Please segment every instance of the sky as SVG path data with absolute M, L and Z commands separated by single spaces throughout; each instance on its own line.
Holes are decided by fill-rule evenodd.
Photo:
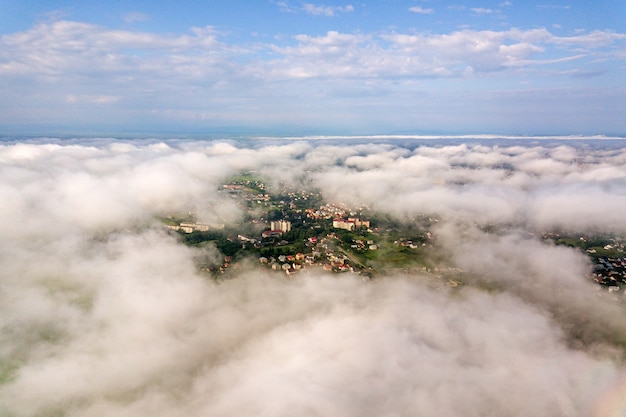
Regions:
M 626 233 L 626 149 L 622 143 L 592 138 L 576 141 L 485 140 L 472 142 L 436 140 L 373 141 L 260 139 L 254 140 L 51 138 L 0 141 L 0 415 L 9 417 L 62 416 L 66 417 L 301 416 L 403 416 L 623 417 L 626 410 L 626 322 L 623 291 L 610 293 L 588 278 L 592 267 L 585 253 L 541 239 L 541 232 L 553 230 L 574 234 L 606 233 L 622 236 Z M 219 266 L 225 257 L 213 246 L 187 247 L 157 219 L 168 214 L 193 212 L 204 223 L 241 223 L 248 213 L 218 189 L 240 170 L 254 171 L 271 190 L 302 191 L 306 185 L 319 188 L 325 201 L 368 207 L 398 222 L 400 231 L 427 215 L 438 219 L 430 230 L 435 260 L 430 271 L 418 267 L 393 272 L 380 268 L 374 280 L 309 267 L 288 279 L 284 273 L 261 267 L 257 259 L 241 260 L 226 279 L 213 279 L 199 269 L 198 261 Z M 450 271 L 463 282 L 460 286 L 449 285 Z
M 109 134 L 138 133 L 205 134 L 227 132 L 295 134 L 321 133 L 352 134 L 398 133 L 593 134 L 623 135 L 626 130 L 625 109 L 626 5 L 621 1 L 436 1 L 408 1 L 312 2 L 288 0 L 230 1 L 117 1 L 103 2 L 2 0 L 0 20 L 0 129 L 8 134 Z

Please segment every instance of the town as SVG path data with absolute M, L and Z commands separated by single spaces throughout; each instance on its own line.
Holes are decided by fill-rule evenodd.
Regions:
M 324 202 L 320 193 L 314 190 L 294 192 L 282 188 L 275 192 L 269 192 L 267 186 L 252 173 L 242 173 L 221 186 L 219 192 L 226 198 L 233 199 L 245 214 L 242 222 L 235 225 L 200 222 L 192 212 L 185 215 L 171 215 L 161 219 L 168 229 L 179 234 L 185 244 L 196 246 L 214 244 L 224 256 L 224 262 L 219 265 L 202 265 L 203 269 L 217 275 L 225 274 L 240 260 L 252 258 L 262 266 L 292 276 L 302 269 L 317 267 L 329 272 L 358 274 L 368 279 L 384 269 L 395 268 L 418 268 L 426 272 L 435 267 L 435 261 L 428 256 L 428 249 L 434 244 L 429 226 L 438 220 L 426 217 L 410 227 L 402 227 L 390 217 L 372 213 L 366 206 L 352 209 L 343 204 Z
M 400 224 L 391 217 L 371 211 L 366 207 L 351 208 L 343 204 L 324 202 L 320 192 L 312 190 L 294 192 L 282 187 L 273 192 L 252 172 L 244 172 L 223 184 L 218 191 L 226 198 L 232 199 L 245 214 L 242 222 L 232 225 L 221 223 L 205 223 L 198 220 L 192 212 L 185 215 L 172 215 L 161 219 L 168 229 L 177 233 L 185 244 L 193 246 L 214 245 L 224 256 L 223 263 L 201 265 L 202 269 L 216 276 L 224 276 L 239 261 L 252 259 L 263 267 L 291 276 L 306 268 L 320 268 L 328 272 L 357 274 L 368 280 L 380 272 L 401 271 L 435 272 L 443 277 L 453 286 L 459 286 L 458 269 L 451 266 L 445 267 L 446 262 L 438 254 L 436 243 L 430 228 L 440 220 L 435 217 L 422 216 L 410 225 Z M 626 284 L 626 256 L 622 239 L 616 236 L 572 236 L 554 232 L 542 233 L 542 238 L 555 244 L 577 248 L 588 255 L 594 266 L 589 278 L 610 292 L 620 291 Z

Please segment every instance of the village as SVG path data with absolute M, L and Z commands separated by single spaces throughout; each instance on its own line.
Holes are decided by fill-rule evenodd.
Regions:
M 221 274 L 226 272 L 236 258 L 257 253 L 259 264 L 275 271 L 284 272 L 288 277 L 305 268 L 319 267 L 328 272 L 362 274 L 366 277 L 371 276 L 372 268 L 368 267 L 357 253 L 362 254 L 367 251 L 376 251 L 378 247 L 372 237 L 375 232 L 369 228 L 370 221 L 352 217 L 332 217 L 344 212 L 339 207 L 329 205 L 316 210 L 308 209 L 305 214 L 309 222 L 305 221 L 298 222 L 296 227 L 290 220 L 283 219 L 269 221 L 266 228 L 259 233 L 241 233 L 228 235 L 225 239 L 229 242 L 235 243 L 242 250 L 228 251 L 223 264 L 216 270 Z M 204 236 L 207 241 L 219 241 L 214 231 L 226 231 L 225 225 L 196 222 L 182 222 L 178 225 L 166 225 L 168 229 L 184 233 L 190 237 L 185 240 L 200 244 Z M 254 224 L 259 225 L 262 221 L 256 220 Z M 324 228 L 319 223 L 326 223 Z M 357 238 L 362 235 L 370 237 Z M 327 229 L 330 224 L 333 230 Z
M 424 256 L 426 248 L 432 244 L 432 236 L 425 225 L 410 229 L 406 235 L 399 235 L 398 228 L 390 227 L 383 218 L 374 228 L 368 208 L 351 209 L 343 204 L 323 202 L 319 191 L 282 191 L 270 193 L 264 183 L 249 174 L 245 174 L 222 185 L 218 191 L 226 197 L 235 200 L 238 206 L 245 213 L 243 222 L 235 225 L 200 222 L 191 212 L 186 216 L 171 216 L 163 221 L 169 230 L 179 233 L 186 244 L 201 245 L 211 241 L 224 255 L 224 262 L 220 265 L 204 265 L 203 269 L 217 275 L 225 274 L 241 259 L 252 259 L 263 267 L 291 276 L 306 268 L 320 268 L 331 273 L 348 273 L 370 278 L 382 267 L 413 265 L 427 270 L 430 266 Z
M 290 277 L 307 268 L 320 268 L 327 272 L 357 274 L 369 279 L 379 272 L 396 269 L 440 272 L 441 260 L 433 261 L 435 241 L 429 227 L 438 222 L 438 218 L 426 217 L 409 228 L 394 223 L 392 219 L 376 217 L 367 207 L 351 208 L 343 204 L 324 202 L 320 193 L 313 190 L 295 192 L 282 189 L 271 193 L 265 184 L 251 173 L 245 173 L 221 185 L 219 192 L 226 198 L 233 199 L 244 214 L 243 222 L 233 225 L 200 222 L 191 212 L 186 216 L 172 216 L 164 220 L 165 227 L 180 234 L 184 243 L 196 246 L 212 242 L 225 257 L 220 265 L 202 265 L 202 269 L 216 276 L 222 276 L 241 260 L 252 260 L 265 268 Z M 569 236 L 552 232 L 543 234 L 543 239 L 558 244 L 576 248 L 586 253 L 594 265 L 589 278 L 610 292 L 626 290 L 626 257 L 622 240 L 615 237 L 583 236 Z M 449 280 L 458 284 L 454 278 Z

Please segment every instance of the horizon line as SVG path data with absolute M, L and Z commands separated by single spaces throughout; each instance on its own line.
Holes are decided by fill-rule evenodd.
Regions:
M 26 134 L 0 135 L 0 142 L 5 141 L 33 140 L 42 139 L 55 139 L 59 140 L 70 139 L 87 139 L 94 140 L 98 139 L 143 140 L 157 139 L 162 140 L 200 140 L 204 139 L 217 140 L 221 139 L 228 140 L 236 139 L 263 140 L 345 140 L 366 139 L 383 140 L 406 139 L 429 140 L 464 139 L 495 140 L 566 140 L 570 141 L 583 140 L 626 140 L 626 136 L 599 134 L 569 134 L 565 135 L 503 134 L 484 133 L 478 134 L 382 134 L 342 135 L 338 134 L 322 135 L 278 135 L 230 134 L 209 133 L 181 134 L 168 133 L 158 134 L 104 134 L 96 135 L 82 134 L 59 134 L 45 135 Z

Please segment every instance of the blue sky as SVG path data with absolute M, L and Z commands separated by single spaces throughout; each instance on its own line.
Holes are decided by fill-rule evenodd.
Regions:
M 368 134 L 379 133 L 626 134 L 626 3 L 622 1 L 405 1 L 315 2 L 284 0 L 230 1 L 4 1 L 0 3 L 0 129 L 10 133 L 210 132 L 231 129 L 251 132 Z

